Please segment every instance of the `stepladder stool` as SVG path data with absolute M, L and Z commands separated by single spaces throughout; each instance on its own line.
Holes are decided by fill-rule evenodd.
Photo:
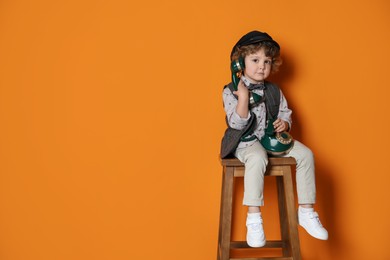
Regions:
M 281 240 L 267 240 L 264 248 L 280 248 L 282 252 L 282 256 L 262 256 L 255 258 L 252 256 L 236 258 L 231 258 L 231 250 L 237 249 L 256 250 L 260 248 L 252 248 L 247 245 L 246 241 L 232 241 L 232 219 L 234 191 L 234 179 L 240 177 L 244 177 L 245 173 L 245 165 L 235 158 L 227 159 L 221 159 L 221 163 L 223 167 L 222 176 L 222 185 L 220 211 L 219 230 L 217 256 L 217 260 L 241 260 L 245 259 L 250 260 L 263 260 L 267 259 L 286 260 L 301 260 L 300 246 L 297 223 L 297 214 L 295 207 L 294 193 L 292 179 L 292 167 L 296 165 L 295 159 L 290 157 L 270 157 L 265 175 L 276 177 Z

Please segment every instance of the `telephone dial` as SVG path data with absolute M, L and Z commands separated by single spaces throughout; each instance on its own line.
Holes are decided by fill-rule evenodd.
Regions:
M 265 149 L 269 154 L 276 155 L 282 155 L 289 152 L 293 146 L 293 139 L 291 135 L 287 132 L 276 133 L 274 128 L 273 123 L 276 119 L 268 119 L 267 122 L 264 136 L 261 138 L 260 142 Z M 233 88 L 237 91 L 240 79 L 243 79 L 244 84 L 248 87 L 250 83 L 244 78 L 243 73 L 245 66 L 244 60 L 241 56 L 240 58 L 231 62 L 231 67 Z M 251 107 L 257 106 L 260 103 L 264 101 L 263 97 L 257 94 L 250 91 L 250 98 L 249 102 Z

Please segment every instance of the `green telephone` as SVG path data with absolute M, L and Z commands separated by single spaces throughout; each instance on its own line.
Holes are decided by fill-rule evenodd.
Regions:
M 232 81 L 235 91 L 237 91 L 239 82 L 243 74 L 245 67 L 244 59 L 241 56 L 240 58 L 231 62 Z M 250 91 L 250 98 L 249 102 L 251 107 L 256 106 L 263 101 L 263 97 L 257 94 Z M 248 87 L 247 83 L 244 80 L 244 84 Z
M 270 119 L 266 121 L 268 122 L 266 127 L 264 136 L 261 138 L 260 142 L 265 149 L 269 154 L 276 155 L 276 156 L 285 154 L 289 152 L 293 147 L 294 142 L 292 136 L 287 132 L 276 133 L 273 124 L 275 120 L 274 119 Z

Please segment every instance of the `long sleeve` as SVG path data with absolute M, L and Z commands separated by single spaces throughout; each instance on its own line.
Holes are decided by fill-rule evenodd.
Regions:
M 248 115 L 246 118 L 242 118 L 237 114 L 236 109 L 238 101 L 237 100 L 232 93 L 229 88 L 225 88 L 223 92 L 223 100 L 224 108 L 227 118 L 229 126 L 234 129 L 241 130 L 246 126 L 250 118 L 250 114 L 248 111 Z
M 288 104 L 286 99 L 282 92 L 281 90 L 280 93 L 280 101 L 278 118 L 279 118 L 289 123 L 289 129 L 291 129 L 292 120 L 291 116 L 292 112 L 293 111 L 288 108 Z

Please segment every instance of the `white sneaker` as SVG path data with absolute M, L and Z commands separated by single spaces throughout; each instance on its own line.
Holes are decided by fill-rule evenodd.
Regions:
M 323 240 L 327 240 L 328 238 L 328 234 L 327 230 L 323 227 L 319 219 L 319 217 L 318 213 L 314 211 L 310 212 L 302 212 L 299 208 L 298 210 L 298 220 L 300 225 L 312 236 L 318 239 Z
M 247 237 L 246 235 L 247 244 L 251 247 L 263 247 L 266 243 L 266 241 L 262 223 L 263 223 L 262 216 L 261 218 L 261 213 L 251 213 L 247 215 L 246 225 L 247 227 Z

